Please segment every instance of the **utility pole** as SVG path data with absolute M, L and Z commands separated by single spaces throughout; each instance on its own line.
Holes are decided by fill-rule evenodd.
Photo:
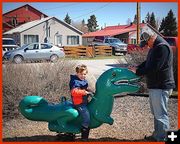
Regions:
M 137 35 L 136 39 L 138 46 L 140 43 L 140 4 L 141 3 L 137 2 Z

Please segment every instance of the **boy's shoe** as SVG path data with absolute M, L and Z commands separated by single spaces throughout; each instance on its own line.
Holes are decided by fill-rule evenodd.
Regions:
M 146 136 L 143 138 L 147 141 L 157 142 L 157 141 L 152 135 L 150 136 Z
M 81 140 L 84 141 L 88 141 L 89 134 L 90 128 L 88 127 L 89 128 L 82 127 L 81 132 Z
M 66 141 L 75 141 L 75 134 L 71 133 L 58 133 L 56 136 L 58 137 L 56 138 L 57 140 Z

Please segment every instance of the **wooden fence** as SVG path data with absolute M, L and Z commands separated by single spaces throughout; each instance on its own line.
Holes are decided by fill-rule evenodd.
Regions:
M 85 46 L 65 46 L 64 48 L 65 56 L 68 57 L 88 57 L 103 56 L 112 56 L 112 47 L 108 46 L 89 46 L 91 47 Z

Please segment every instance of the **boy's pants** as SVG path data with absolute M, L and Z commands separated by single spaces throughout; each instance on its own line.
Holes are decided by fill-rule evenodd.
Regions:
M 172 89 L 149 89 L 149 99 L 151 111 L 154 116 L 154 128 L 153 137 L 158 141 L 164 141 L 166 136 L 166 132 L 169 128 L 169 119 L 167 111 L 167 106 L 169 97 L 172 93 Z
M 82 117 L 82 126 L 86 128 L 88 128 L 90 123 L 90 115 L 86 105 L 82 105 L 74 107 L 77 109 L 79 113 Z

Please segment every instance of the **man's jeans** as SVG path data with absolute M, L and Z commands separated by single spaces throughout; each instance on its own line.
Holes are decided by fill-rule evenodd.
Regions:
M 149 99 L 151 111 L 154 116 L 154 128 L 153 137 L 158 141 L 164 141 L 166 136 L 166 132 L 169 128 L 169 118 L 167 112 L 167 106 L 169 97 L 172 93 L 172 89 L 149 89 Z
M 80 115 L 81 117 L 82 115 L 82 124 L 81 125 L 86 128 L 88 128 L 90 123 L 90 115 L 86 105 L 80 105 L 82 106 L 77 106 L 76 108 L 78 111 Z

